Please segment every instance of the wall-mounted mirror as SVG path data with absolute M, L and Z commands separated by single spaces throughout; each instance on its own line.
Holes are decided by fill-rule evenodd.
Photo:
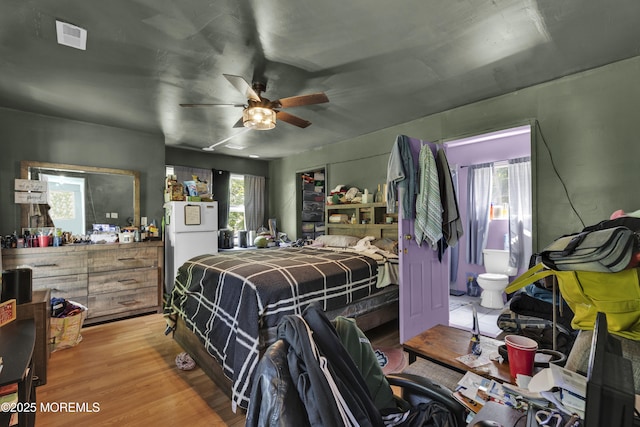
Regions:
M 140 218 L 140 180 L 138 171 L 29 161 L 21 161 L 21 178 L 46 181 L 48 189 L 47 194 L 48 205 L 23 204 L 21 211 L 21 228 L 35 228 L 52 226 L 75 235 L 91 234 L 94 224 L 110 224 L 122 227 L 131 225 L 139 226 Z

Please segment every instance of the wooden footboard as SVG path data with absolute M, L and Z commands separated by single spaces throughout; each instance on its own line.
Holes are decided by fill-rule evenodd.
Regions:
M 183 319 L 178 318 L 176 324 L 176 328 L 173 336 L 177 343 L 195 360 L 198 365 L 215 384 L 221 390 L 231 399 L 232 381 L 225 376 L 221 367 L 214 357 L 207 352 L 198 338 L 192 331 L 187 328 Z M 396 300 L 382 306 L 370 312 L 355 317 L 358 327 L 365 332 L 398 317 L 399 309 L 398 301 Z
M 356 323 L 361 330 L 365 332 L 378 326 L 398 318 L 399 312 L 399 304 L 397 300 L 382 306 L 372 311 L 355 317 Z
M 177 343 L 194 359 L 197 364 L 216 385 L 223 392 L 231 399 L 232 382 L 224 374 L 222 368 L 215 358 L 208 353 L 196 335 L 192 331 L 187 328 L 183 319 L 178 317 L 174 334 L 173 336 Z

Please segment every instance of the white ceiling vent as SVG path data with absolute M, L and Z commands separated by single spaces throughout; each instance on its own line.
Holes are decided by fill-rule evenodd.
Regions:
M 84 29 L 68 23 L 56 20 L 57 40 L 59 44 L 82 50 L 86 50 L 87 31 Z

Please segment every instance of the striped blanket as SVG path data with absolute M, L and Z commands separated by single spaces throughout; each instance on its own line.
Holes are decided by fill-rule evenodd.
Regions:
M 193 258 L 180 267 L 174 288 L 166 301 L 165 313 L 182 317 L 187 325 L 199 338 L 209 353 L 217 359 L 226 375 L 232 382 L 232 405 L 235 412 L 237 406 L 247 409 L 251 388 L 251 378 L 260 356 L 267 344 L 261 338 L 260 330 L 276 326 L 282 317 L 289 314 L 301 314 L 305 307 L 312 303 L 318 303 L 323 310 L 331 310 L 346 306 L 352 302 L 376 292 L 377 262 L 368 256 L 355 253 L 325 251 L 306 247 L 302 248 L 262 249 L 222 252 L 215 255 L 203 255 Z

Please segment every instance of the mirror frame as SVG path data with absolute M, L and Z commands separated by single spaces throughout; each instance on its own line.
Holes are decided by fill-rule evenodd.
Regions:
M 66 164 L 30 161 L 20 161 L 20 175 L 21 179 L 30 179 L 29 174 L 30 168 L 56 169 L 80 172 L 84 172 L 108 174 L 125 175 L 131 176 L 134 180 L 134 226 L 140 227 L 140 175 L 139 171 L 99 167 L 83 166 Z M 22 204 L 21 209 L 20 223 L 22 228 L 28 228 L 29 224 L 28 217 L 29 213 L 29 209 L 28 205 Z

